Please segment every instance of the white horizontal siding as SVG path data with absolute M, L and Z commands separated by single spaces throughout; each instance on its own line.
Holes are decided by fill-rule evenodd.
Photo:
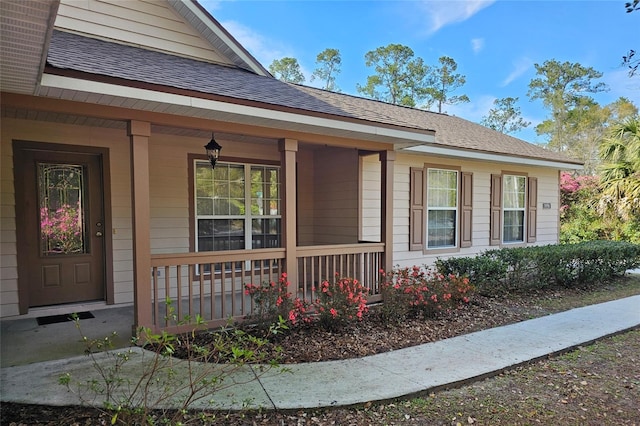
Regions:
M 360 211 L 360 239 L 364 241 L 373 242 L 377 242 L 381 241 L 381 208 L 382 204 L 381 195 L 381 165 L 377 154 L 360 158 L 361 176 L 361 180 L 362 184 L 359 209 Z

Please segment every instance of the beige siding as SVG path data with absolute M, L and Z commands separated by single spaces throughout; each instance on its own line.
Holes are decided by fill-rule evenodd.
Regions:
M 489 219 L 490 175 L 503 170 L 526 173 L 530 176 L 537 177 L 539 185 L 538 198 L 538 236 L 536 245 L 552 244 L 558 242 L 558 172 L 554 169 L 483 162 L 463 161 L 433 157 L 399 154 L 396 160 L 394 182 L 394 209 L 393 264 L 402 266 L 431 265 L 437 257 L 473 255 L 495 247 L 489 246 Z M 421 251 L 409 251 L 409 171 L 411 167 L 421 167 L 426 163 L 461 167 L 463 172 L 473 172 L 473 246 L 448 254 L 426 255 Z M 369 204 L 375 206 L 379 195 L 372 191 L 363 191 L 363 205 Z M 374 182 L 379 181 L 379 172 L 373 172 L 373 167 L 368 167 L 370 162 L 366 161 L 362 172 L 370 175 L 371 187 L 375 186 Z M 379 220 L 379 207 L 365 213 L 370 221 Z M 543 203 L 551 203 L 551 209 L 542 209 Z M 363 221 L 362 231 L 365 236 L 365 222 Z
M 165 0 L 127 0 L 86 1 L 76 0 L 62 0 L 55 25 L 59 29 L 88 34 L 92 36 L 144 47 L 177 55 L 213 62 L 228 63 L 226 59 L 220 54 L 199 34 L 184 21 Z
M 313 152 L 302 147 L 297 154 L 297 162 L 299 165 L 297 169 L 297 183 L 298 187 L 297 198 L 297 209 L 298 245 L 303 246 L 307 246 L 314 245 L 314 222 L 315 216 L 313 191 L 314 183 L 314 171 Z
M 2 125 L 0 159 L 0 178 L 1 182 L 0 205 L 0 254 L 0 306 L 0 316 L 10 316 L 18 314 L 17 257 L 16 237 L 15 204 L 15 193 L 13 183 L 13 163 L 11 138 L 7 123 L 3 121 Z
M 204 145 L 201 140 L 190 140 L 163 135 L 152 134 L 150 145 L 150 197 L 151 219 L 150 223 L 151 241 L 151 250 L 153 254 L 170 253 L 183 253 L 189 251 L 189 222 L 188 151 L 190 146 Z
M 314 223 L 315 244 L 341 244 L 356 243 L 358 239 L 358 152 L 354 149 L 350 150 L 333 148 L 328 148 L 314 153 L 315 184 L 314 205 L 315 216 Z

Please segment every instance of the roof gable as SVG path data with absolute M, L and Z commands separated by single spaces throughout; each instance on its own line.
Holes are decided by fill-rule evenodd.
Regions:
M 76 0 L 61 0 L 54 26 L 56 29 L 81 34 L 86 36 L 162 52 L 172 55 L 247 69 L 258 74 L 267 75 L 266 70 L 210 15 L 197 2 L 190 0 L 158 0 L 151 2 L 111 0 L 80 2 Z

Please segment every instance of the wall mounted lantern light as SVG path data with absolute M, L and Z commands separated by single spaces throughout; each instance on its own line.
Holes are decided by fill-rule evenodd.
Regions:
M 220 153 L 222 147 L 216 142 L 212 132 L 212 137 L 208 144 L 203 147 L 206 149 L 207 156 L 211 164 L 212 169 L 214 169 Z

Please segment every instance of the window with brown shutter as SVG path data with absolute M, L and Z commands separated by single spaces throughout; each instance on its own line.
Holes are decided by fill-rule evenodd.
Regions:
M 537 203 L 538 183 L 537 178 L 511 174 L 491 174 L 490 213 L 490 245 L 500 245 L 504 243 L 531 243 L 536 241 L 537 233 Z
M 473 174 L 468 172 L 461 173 L 459 169 L 425 165 L 425 168 L 410 168 L 410 223 L 409 250 L 447 251 L 456 250 L 460 247 L 470 247 L 472 244 Z

